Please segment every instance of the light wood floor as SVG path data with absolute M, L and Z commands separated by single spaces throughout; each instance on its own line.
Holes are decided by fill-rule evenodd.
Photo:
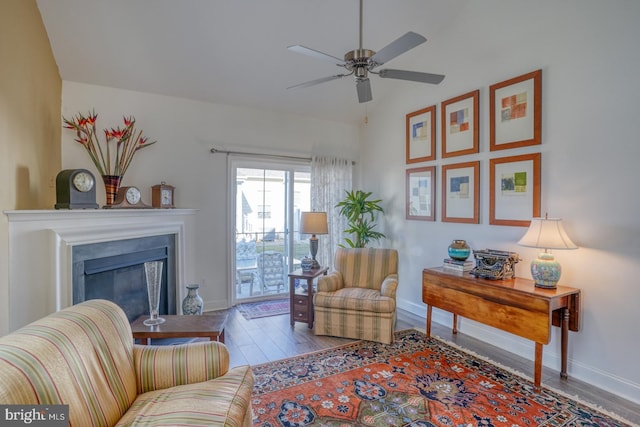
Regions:
M 316 335 L 303 323 L 296 323 L 293 329 L 289 323 L 289 314 L 258 319 L 247 320 L 233 307 L 229 312 L 229 318 L 225 332 L 225 342 L 230 352 L 232 366 L 248 364 L 255 365 L 352 342 L 354 340 Z M 561 380 L 559 372 L 543 367 L 542 384 L 580 398 L 617 414 L 632 422 L 640 425 L 640 406 L 607 392 L 575 379 Z M 496 347 L 460 333 L 453 335 L 449 328 L 434 323 L 432 333 L 502 364 L 532 377 L 533 373 L 533 362 Z M 403 311 L 398 312 L 397 330 L 416 327 L 424 329 L 424 319 Z

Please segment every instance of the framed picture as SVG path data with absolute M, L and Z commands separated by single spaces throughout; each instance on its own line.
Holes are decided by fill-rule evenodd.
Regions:
M 467 162 L 442 166 L 442 222 L 451 222 L 468 223 L 479 224 L 479 175 L 480 161 Z
M 435 221 L 435 166 L 408 169 L 406 172 L 406 219 L 430 221 Z
M 497 225 L 520 226 L 529 227 L 531 218 L 540 216 L 540 186 L 541 153 L 528 154 L 494 159 L 490 159 L 490 224 Z
M 442 158 L 470 154 L 479 152 L 479 89 L 442 102 L 441 106 Z
M 490 86 L 490 150 L 492 151 L 541 144 L 541 97 L 542 91 L 541 87 L 542 69 Z
M 406 164 L 433 160 L 435 159 L 435 139 L 436 135 L 435 124 L 435 117 L 436 108 L 435 105 L 410 113 L 406 115 Z

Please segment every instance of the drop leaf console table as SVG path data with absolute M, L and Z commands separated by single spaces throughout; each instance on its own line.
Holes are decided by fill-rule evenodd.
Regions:
M 532 280 L 520 278 L 501 280 L 491 280 L 479 278 L 469 274 L 445 270 L 441 267 L 423 269 L 422 300 L 427 306 L 426 335 L 430 336 L 432 312 L 432 306 L 453 313 L 453 333 L 457 333 L 457 315 L 462 316 L 487 325 L 506 331 L 535 342 L 534 383 L 536 390 L 540 391 L 543 345 L 550 343 L 552 325 L 561 327 L 561 377 L 567 379 L 567 355 L 568 331 L 578 331 L 580 327 L 580 290 L 572 287 L 560 286 L 554 289 L 536 288 Z

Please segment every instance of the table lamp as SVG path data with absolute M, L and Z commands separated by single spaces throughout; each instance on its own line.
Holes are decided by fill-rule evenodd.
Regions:
M 546 214 L 544 218 L 533 218 L 529 227 L 526 233 L 518 242 L 520 246 L 539 248 L 544 249 L 535 260 L 531 261 L 531 273 L 536 287 L 547 288 L 554 289 L 561 275 L 561 267 L 552 254 L 547 250 L 551 249 L 566 250 L 579 248 L 573 243 L 564 230 L 561 219 L 557 218 L 548 218 Z
M 301 212 L 300 229 L 300 233 L 305 234 L 312 234 L 310 241 L 310 252 L 313 262 L 312 270 L 320 267 L 320 266 L 316 259 L 318 248 L 318 239 L 315 234 L 328 234 L 327 216 L 325 212 L 317 212 Z

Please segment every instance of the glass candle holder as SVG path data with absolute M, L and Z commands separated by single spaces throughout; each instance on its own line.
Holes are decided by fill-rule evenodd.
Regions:
M 164 318 L 159 317 L 159 308 L 161 289 L 163 262 L 161 261 L 144 262 L 145 274 L 147 284 L 150 318 L 144 321 L 144 325 L 151 326 L 160 324 L 165 322 Z

